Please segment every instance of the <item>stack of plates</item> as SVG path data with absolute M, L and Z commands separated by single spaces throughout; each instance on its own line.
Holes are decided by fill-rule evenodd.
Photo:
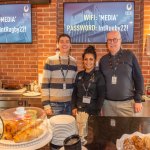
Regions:
M 51 143 L 55 145 L 63 146 L 61 145 L 63 145 L 63 141 L 68 137 L 74 134 L 77 134 L 77 129 L 76 122 L 74 117 L 69 115 L 57 115 L 50 118 L 50 126 L 53 132 L 53 135 Z

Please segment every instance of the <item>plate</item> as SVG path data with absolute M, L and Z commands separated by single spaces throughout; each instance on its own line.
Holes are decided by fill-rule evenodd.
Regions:
M 30 141 L 18 143 L 13 142 L 15 141 L 5 140 L 0 140 L 0 145 L 3 144 L 1 145 L 10 146 L 17 146 L 15 147 L 19 146 L 30 145 L 38 142 L 44 138 L 46 136 L 48 135 L 46 134 L 50 134 L 52 137 L 52 132 L 49 128 L 48 130 L 43 130 L 43 132 L 39 137 L 34 139 Z
M 83 146 L 82 145 L 82 150 L 87 150 L 87 148 Z M 58 150 L 65 150 L 64 147 L 62 147 Z
M 12 146 L 16 145 L 16 146 L 28 144 L 33 143 L 36 141 L 38 141 L 44 137 L 46 133 L 46 131 L 43 131 L 43 132 L 39 137 L 34 139 L 30 141 L 25 142 L 15 143 L 14 141 L 8 140 L 0 140 L 0 144 L 3 144 L 8 146 Z
M 73 116 L 69 115 L 57 115 L 55 116 L 54 116 L 49 119 L 50 123 L 50 124 L 55 125 L 68 125 L 66 126 L 70 125 L 74 125 L 75 119 Z
M 38 92 L 26 92 L 28 93 L 23 93 L 24 96 L 38 96 L 42 94 Z
M 31 142 L 25 143 L 23 143 L 22 145 L 12 144 L 14 145 L 10 144 L 11 145 L 7 144 L 1 144 L 0 142 L 0 150 L 33 150 L 38 149 L 46 145 L 51 141 L 52 137 L 52 131 L 48 130 L 50 131 L 46 131 L 44 135 L 37 140 Z

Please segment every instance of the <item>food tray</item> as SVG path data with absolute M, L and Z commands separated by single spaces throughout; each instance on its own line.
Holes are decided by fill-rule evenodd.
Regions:
M 46 129 L 43 134 L 37 138 L 31 141 L 19 143 L 14 143 L 13 141 L 5 140 L 0 140 L 0 149 L 7 150 L 17 150 L 15 149 L 22 150 L 32 150 L 40 148 L 44 146 L 48 143 L 49 143 L 52 138 L 52 131 L 50 130 L 46 131 Z

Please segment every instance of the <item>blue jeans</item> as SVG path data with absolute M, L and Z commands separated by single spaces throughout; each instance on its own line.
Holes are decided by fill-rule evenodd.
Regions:
M 51 102 L 50 104 L 52 108 L 53 112 L 53 115 L 66 114 L 71 115 L 71 102 L 70 101 L 68 102 Z

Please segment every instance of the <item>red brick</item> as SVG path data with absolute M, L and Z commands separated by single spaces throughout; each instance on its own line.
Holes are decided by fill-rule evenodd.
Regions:
M 63 2 L 80 2 L 80 0 L 64 0 L 58 2 L 58 10 L 57 7 L 56 1 L 52 0 L 50 4 L 42 5 L 32 5 L 32 16 L 33 44 L 0 44 L 0 78 L 7 82 L 13 82 L 17 80 L 18 83 L 28 82 L 32 82 L 34 80 L 38 78 L 38 73 L 42 73 L 44 63 L 47 57 L 55 54 L 56 44 L 56 37 L 62 33 L 63 33 Z M 149 69 L 150 63 L 150 56 L 146 56 L 145 42 L 146 34 L 150 33 L 150 4 L 149 0 L 145 0 L 143 1 L 139 0 L 135 0 L 135 15 L 134 44 L 123 44 L 123 48 L 132 50 L 137 57 L 142 67 L 142 70 L 145 80 L 146 85 L 150 80 L 150 73 Z M 72 50 L 71 54 L 77 59 L 78 70 L 82 70 L 82 59 L 81 54 L 82 56 L 83 51 L 89 44 L 72 44 Z M 98 59 L 102 57 L 107 52 L 105 44 L 94 44 L 97 50 Z M 94 2 L 97 0 L 88 0 L 90 2 Z M 84 2 L 87 2 L 87 0 L 81 0 Z M 108 1 L 106 0 L 100 0 L 103 1 Z M 123 1 L 129 1 L 125 0 Z M 19 66 L 19 71 L 18 69 Z M 11 73 L 11 78 L 10 76 Z

